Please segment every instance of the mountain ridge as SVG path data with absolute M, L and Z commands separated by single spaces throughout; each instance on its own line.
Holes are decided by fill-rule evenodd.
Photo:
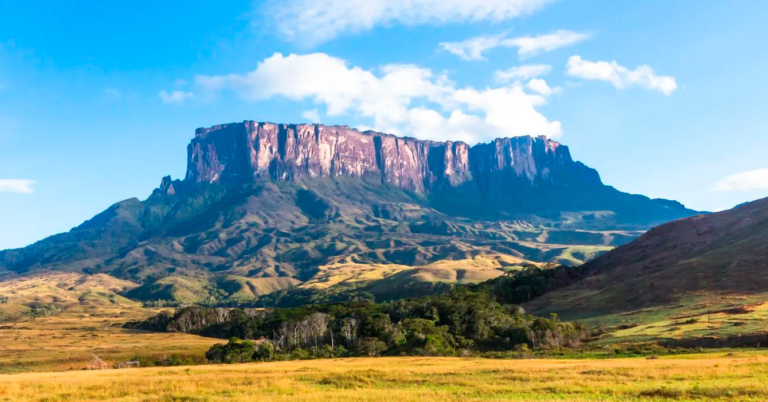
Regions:
M 742 204 L 730 210 L 684 218 L 655 227 L 638 238 L 586 263 L 582 268 L 585 273 L 585 279 L 575 284 L 548 294 L 530 303 L 529 307 L 535 310 L 555 311 L 568 316 L 585 316 L 617 313 L 635 310 L 676 306 L 684 298 L 691 305 L 698 304 L 700 309 L 727 305 L 735 310 L 741 304 L 768 300 L 768 281 L 763 273 L 768 271 L 768 252 L 765 246 L 768 235 L 768 198 Z

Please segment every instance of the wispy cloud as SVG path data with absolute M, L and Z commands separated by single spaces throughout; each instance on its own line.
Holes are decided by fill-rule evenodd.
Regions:
M 540 64 L 536 65 L 526 65 L 518 66 L 505 70 L 495 71 L 494 76 L 495 80 L 499 82 L 507 82 L 515 80 L 525 80 L 542 76 L 551 72 L 552 68 L 550 65 L 545 65 Z
M 579 33 L 566 30 L 559 30 L 552 33 L 533 37 L 529 36 L 509 39 L 504 41 L 501 45 L 509 47 L 518 47 L 518 56 L 522 59 L 534 56 L 538 54 L 555 50 L 563 47 L 570 46 L 590 38 L 590 35 L 586 33 Z
M 717 182 L 713 187 L 713 191 L 739 191 L 762 190 L 768 189 L 768 169 L 759 169 L 733 174 L 725 177 Z
M 483 53 L 491 49 L 499 47 L 506 36 L 506 32 L 498 35 L 484 36 L 480 36 L 472 38 L 459 42 L 443 42 L 439 44 L 442 49 L 450 53 L 455 55 L 464 60 L 485 60 Z
M 552 51 L 563 47 L 570 46 L 590 38 L 590 34 L 563 30 L 559 30 L 551 33 L 535 36 L 527 36 L 512 38 L 507 38 L 507 33 L 496 35 L 475 37 L 461 42 L 445 42 L 438 44 L 441 48 L 465 60 L 482 60 L 486 58 L 482 55 L 487 51 L 498 47 L 517 48 L 517 52 L 520 59 L 525 59 L 546 52 Z
M 166 104 L 182 104 L 187 100 L 194 97 L 194 93 L 177 90 L 170 92 L 163 90 L 159 92 L 159 96 L 162 102 Z
M 653 69 L 647 65 L 642 65 L 633 70 L 620 65 L 615 61 L 599 61 L 595 62 L 583 60 L 580 56 L 576 55 L 569 58 L 567 65 L 567 75 L 589 80 L 597 80 L 609 82 L 619 89 L 623 89 L 632 86 L 637 86 L 648 89 L 658 90 L 668 96 L 676 90 L 677 86 L 675 78 L 671 76 L 664 76 L 656 75 Z
M 312 123 L 320 123 L 321 119 L 317 108 L 311 110 L 307 110 L 302 113 L 302 118 Z
M 256 69 L 244 74 L 233 74 L 217 76 L 198 76 L 195 81 L 202 95 L 212 94 L 226 90 L 233 91 L 247 101 L 258 101 L 279 97 L 300 101 L 309 100 L 325 107 L 325 112 L 329 117 L 350 114 L 371 120 L 375 129 L 396 134 L 407 134 L 421 139 L 462 140 L 472 143 L 501 136 L 524 135 L 545 135 L 556 138 L 562 132 L 560 122 L 549 120 L 536 109 L 547 102 L 546 96 L 527 92 L 519 81 L 507 86 L 479 90 L 469 87 L 459 88 L 446 76 L 418 66 L 396 64 L 386 65 L 374 70 L 348 66 L 346 61 L 321 53 L 285 56 L 277 53 L 258 64 Z
M 259 10 L 258 15 L 268 15 L 279 34 L 289 41 L 302 43 L 310 46 L 325 42 L 343 34 L 364 32 L 371 30 L 378 26 L 390 26 L 398 24 L 412 26 L 429 24 L 438 25 L 453 23 L 482 22 L 498 22 L 512 19 L 518 16 L 533 13 L 553 0 L 364 0 L 272 0 L 267 2 L 264 10 Z
M 21 193 L 25 194 L 34 192 L 32 186 L 35 182 L 33 180 L 13 179 L 0 179 L 0 192 L 4 192 Z

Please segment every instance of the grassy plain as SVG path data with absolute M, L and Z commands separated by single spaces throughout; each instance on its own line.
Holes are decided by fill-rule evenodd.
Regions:
M 589 353 L 590 359 L 569 358 L 517 360 L 427 357 L 358 358 L 227 365 L 205 365 L 95 371 L 81 370 L 93 352 L 110 364 L 137 358 L 144 364 L 174 356 L 199 362 L 208 348 L 221 340 L 182 334 L 141 332 L 121 329 L 123 322 L 147 317 L 159 310 L 117 304 L 110 306 L 72 305 L 53 317 L 20 317 L 12 322 L 0 323 L 0 402 L 109 401 L 134 402 L 176 401 L 199 402 L 268 400 L 273 401 L 502 401 L 712 401 L 727 400 L 768 401 L 768 353 L 757 350 L 725 351 L 714 353 L 653 358 L 604 358 L 611 353 L 599 352 Z M 732 321 L 764 323 L 766 306 L 753 304 L 750 311 L 735 315 L 727 312 L 711 312 L 695 322 L 683 317 L 668 319 L 664 313 L 650 322 L 615 332 L 619 339 L 684 336 L 681 329 L 694 330 L 702 326 L 731 327 Z M 669 320 L 665 327 L 659 327 L 663 320 Z
M 642 358 L 629 359 L 579 360 L 572 359 L 510 360 L 411 357 L 342 359 L 209 366 L 165 367 L 119 370 L 13 374 L 0 376 L 0 401 L 38 402 L 67 401 L 208 401 L 248 401 L 261 400 L 298 402 L 305 401 L 501 401 L 666 401 L 721 400 L 768 401 L 768 356 L 755 352 L 743 352 L 735 355 L 717 354 L 682 356 L 650 360 Z
M 160 310 L 121 306 L 107 307 L 84 306 L 69 308 L 66 312 L 54 317 L 20 318 L 12 322 L 0 323 L 0 373 L 12 373 L 32 371 L 55 371 L 81 369 L 95 354 L 110 364 L 138 358 L 145 362 L 161 360 L 172 356 L 184 359 L 202 360 L 205 352 L 213 344 L 222 341 L 188 334 L 155 333 L 122 329 L 122 324 L 131 320 L 144 319 Z

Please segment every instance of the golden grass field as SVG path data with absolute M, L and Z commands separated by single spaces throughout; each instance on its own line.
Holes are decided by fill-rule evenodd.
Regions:
M 633 358 L 593 360 L 565 359 L 503 360 L 429 357 L 364 358 L 225 365 L 208 365 L 93 371 L 81 370 L 93 352 L 110 364 L 138 356 L 145 362 L 171 355 L 201 359 L 207 349 L 219 340 L 183 334 L 154 333 L 121 329 L 122 323 L 154 314 L 159 310 L 120 306 L 108 307 L 74 306 L 54 317 L 34 318 L 24 317 L 0 324 L 0 390 L 0 401 L 28 401 L 43 402 L 66 401 L 254 401 L 420 401 L 605 401 L 768 400 L 768 353 L 750 351 L 664 357 L 657 359 Z
M 23 314 L 0 324 L 0 402 L 111 401 L 140 402 L 201 401 L 420 401 L 718 401 L 723 400 L 768 401 L 768 354 L 758 350 L 649 358 L 499 360 L 470 358 L 413 357 L 363 358 L 226 365 L 206 365 L 94 371 L 81 370 L 94 354 L 111 364 L 138 358 L 144 363 L 175 356 L 202 361 L 205 351 L 220 340 L 185 334 L 155 333 L 122 329 L 122 324 L 131 320 L 143 319 L 160 311 L 110 297 L 109 289 L 97 292 L 82 289 L 77 278 L 57 277 L 56 281 L 67 285 L 50 287 L 50 295 L 65 303 L 55 316 L 34 318 Z M 613 333 L 619 339 L 683 336 L 686 330 L 705 334 L 716 329 L 725 330 L 763 326 L 768 314 L 768 304 L 751 303 L 744 313 L 710 312 L 694 323 L 683 317 L 673 318 L 665 311 L 649 312 L 648 322 Z M 28 299 L 27 282 L 17 282 L 10 292 L 11 301 Z M 615 320 L 637 319 L 632 315 Z M 712 311 L 708 304 L 701 311 Z
M 201 359 L 210 346 L 220 340 L 185 334 L 157 333 L 121 329 L 122 324 L 130 320 L 144 319 L 160 311 L 151 309 L 116 307 L 72 307 L 59 316 L 39 318 L 21 318 L 11 322 L 0 323 L 0 373 L 8 373 L 32 371 L 55 371 L 80 369 L 92 358 L 91 352 L 111 364 L 128 360 L 138 356 L 143 360 L 158 359 L 173 355 Z
M 724 353 L 649 360 L 643 358 L 599 360 L 505 360 L 415 357 L 342 359 L 243 364 L 48 373 L 0 375 L 0 401 L 38 402 L 69 401 L 292 401 L 492 401 L 654 401 L 723 400 L 768 401 L 768 357 L 753 351 L 726 357 Z

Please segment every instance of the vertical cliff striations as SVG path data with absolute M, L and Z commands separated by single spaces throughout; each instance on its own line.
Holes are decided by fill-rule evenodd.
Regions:
M 275 124 L 247 121 L 198 130 L 188 149 L 188 166 L 185 184 L 214 183 L 232 183 L 262 179 L 288 181 L 309 178 L 347 176 L 373 179 L 411 191 L 429 193 L 442 189 L 451 188 L 473 181 L 484 191 L 518 185 L 532 186 L 568 186 L 574 184 L 602 184 L 596 171 L 572 160 L 567 147 L 543 137 L 521 137 L 498 139 L 490 143 L 471 146 L 462 142 L 441 142 L 425 141 L 369 131 L 363 132 L 344 126 L 300 125 Z

